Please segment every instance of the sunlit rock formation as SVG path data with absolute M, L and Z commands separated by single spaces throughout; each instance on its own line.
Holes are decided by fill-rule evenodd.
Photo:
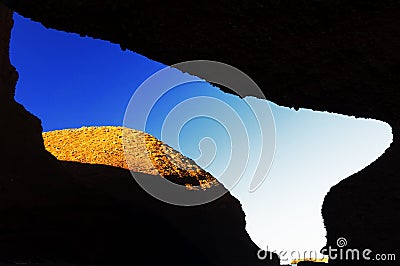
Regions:
M 151 175 L 160 175 L 168 179 L 172 179 L 186 186 L 190 189 L 194 189 L 193 186 L 199 186 L 205 189 L 218 184 L 217 180 L 208 173 L 202 169 L 192 160 L 184 156 L 169 146 L 163 143 L 154 137 L 141 131 L 120 127 L 104 126 L 102 127 L 85 127 L 78 129 L 71 129 L 59 130 L 43 133 L 44 144 L 47 150 L 59 160 L 93 164 L 102 164 L 126 169 Z M 128 165 L 126 157 L 128 156 L 132 157 Z

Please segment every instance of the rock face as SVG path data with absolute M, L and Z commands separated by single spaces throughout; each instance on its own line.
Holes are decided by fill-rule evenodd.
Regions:
M 171 4 L 166 1 L 71 0 L 67 1 L 35 0 L 0 0 L 22 15 L 42 23 L 48 27 L 112 41 L 126 48 L 167 64 L 196 59 L 210 59 L 230 64 L 248 74 L 264 91 L 266 98 L 284 106 L 308 108 L 377 119 L 388 122 L 394 130 L 394 142 L 384 155 L 370 166 L 333 187 L 327 196 L 322 211 L 327 231 L 328 246 L 335 247 L 338 236 L 347 238 L 350 247 L 367 247 L 375 252 L 397 253 L 391 244 L 393 239 L 397 240 L 397 231 L 399 203 L 399 183 L 398 179 L 400 155 L 399 122 L 400 76 L 397 71 L 400 60 L 399 44 L 400 26 L 400 9 L 398 1 L 346 1 L 336 0 L 264 1 L 252 0 L 248 1 L 228 0 L 214 1 L 212 5 L 197 1 L 195 6 L 188 1 Z M 11 137 L 20 142 L 10 141 L 10 135 L 1 136 L 2 144 L 9 151 L 18 143 L 18 149 L 23 150 L 26 158 L 20 158 L 18 154 L 13 154 L 4 166 L 11 169 L 13 174 L 24 169 L 28 177 L 31 170 L 28 165 L 35 166 L 40 154 L 45 154 L 40 139 L 40 126 L 37 120 L 28 114 L 9 97 L 1 107 L 1 124 L 16 130 L 16 135 Z M 1 19 L 1 34 L 11 26 L 11 14 L 3 9 Z M 367 265 L 367 261 L 349 261 L 331 260 L 331 265 Z M 4 54 L 7 43 L 2 43 L 1 62 L 8 62 Z M 0 89 L 5 92 L 13 92 L 13 86 L 4 87 L 4 77 Z M 374 265 L 392 262 L 370 261 Z M 24 167 L 14 161 L 24 159 Z M 46 164 L 53 160 L 48 157 Z
M 176 180 L 178 184 L 183 184 L 189 189 L 194 189 L 195 186 L 204 189 L 219 185 L 219 182 L 207 172 L 202 169 L 192 160 L 184 156 L 169 146 L 163 143 L 154 137 L 141 131 L 122 127 L 105 126 L 101 127 L 85 127 L 78 129 L 71 129 L 59 130 L 43 133 L 44 144 L 47 150 L 59 160 L 93 164 L 100 164 L 123 168 L 136 172 L 152 175 L 160 175 L 170 180 Z
M 0 26 L 1 30 L 0 51 L 0 119 L 3 129 L 0 134 L 2 151 L 6 154 L 2 160 L 1 165 L 0 186 L 2 193 L 0 193 L 0 204 L 1 208 L 24 204 L 28 206 L 36 204 L 35 200 L 24 201 L 34 194 L 35 184 L 40 183 L 44 187 L 48 186 L 51 191 L 52 182 L 48 174 L 58 173 L 57 160 L 45 150 L 41 134 L 42 129 L 40 120 L 31 114 L 22 106 L 14 100 L 15 85 L 18 78 L 18 74 L 15 69 L 10 63 L 9 56 L 9 41 L 12 25 L 13 27 L 12 12 L 0 2 Z M 61 186 L 64 181 L 60 181 Z

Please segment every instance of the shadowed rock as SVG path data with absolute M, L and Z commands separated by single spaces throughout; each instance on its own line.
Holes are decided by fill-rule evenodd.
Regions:
M 256 81 L 265 93 L 267 99 L 284 106 L 309 108 L 383 120 L 391 125 L 394 131 L 394 141 L 391 148 L 372 165 L 336 185 L 327 196 L 322 210 L 327 230 L 328 245 L 335 247 L 337 237 L 345 237 L 353 246 L 375 248 L 380 252 L 396 252 L 391 244 L 397 235 L 399 200 L 398 196 L 399 184 L 398 178 L 400 157 L 399 134 L 399 121 L 400 77 L 397 70 L 400 60 L 399 37 L 400 31 L 400 8 L 397 1 L 343 1 L 339 0 L 285 1 L 214 1 L 211 6 L 205 2 L 196 2 L 195 6 L 188 1 L 173 5 L 165 1 L 150 1 L 79 0 L 62 1 L 40 0 L 2 0 L 21 14 L 49 27 L 111 41 L 131 50 L 167 64 L 196 59 L 210 59 L 230 64 L 242 70 Z M 9 98 L 1 106 L 1 124 L 16 131 L 14 135 L 2 129 L 1 144 L 11 155 L 3 163 L 7 173 L 32 177 L 33 171 L 50 171 L 53 159 L 48 158 L 41 144 L 39 122 Z M 7 16 L 1 16 L 1 32 L 10 28 L 10 12 L 6 11 Z M 336 261 L 329 262 L 336 265 L 366 265 L 365 261 Z M 13 87 L 4 87 L 4 78 L 0 87 L 1 91 L 13 92 Z M 374 265 L 384 263 L 373 261 Z M 38 167 L 44 163 L 46 168 Z

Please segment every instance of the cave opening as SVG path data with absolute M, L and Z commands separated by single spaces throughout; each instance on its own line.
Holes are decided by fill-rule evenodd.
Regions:
M 249 193 L 248 186 L 254 174 L 251 169 L 240 177 L 240 182 L 231 189 L 231 193 L 240 200 L 246 213 L 247 229 L 252 239 L 260 248 L 286 251 L 320 250 L 325 244 L 325 231 L 320 211 L 324 197 L 333 185 L 364 168 L 381 156 L 390 145 L 393 138 L 390 126 L 383 122 L 371 119 L 358 119 L 348 116 L 305 109 L 296 110 L 267 101 L 249 97 L 245 99 L 260 110 L 271 109 L 276 129 L 276 151 L 270 172 L 262 187 L 253 193 Z M 136 88 L 148 77 L 166 66 L 129 51 L 121 51 L 119 46 L 104 41 L 81 37 L 77 35 L 47 29 L 16 14 L 11 46 L 11 59 L 20 75 L 16 93 L 16 100 L 41 119 L 44 131 L 85 126 L 106 125 L 121 126 L 130 99 Z M 218 123 L 210 123 L 210 118 L 193 120 L 184 125 L 173 125 L 174 129 L 182 126 L 178 141 L 162 135 L 161 129 L 167 113 L 181 101 L 191 97 L 206 96 L 215 98 L 232 107 L 245 124 L 248 118 L 242 99 L 234 95 L 224 93 L 217 88 L 203 81 L 197 83 L 181 86 L 160 100 L 154 108 L 147 131 L 190 158 L 198 158 L 198 164 L 218 178 L 225 169 L 226 160 L 231 157 L 231 133 Z M 259 163 L 257 159 L 250 156 L 246 165 L 255 169 Z M 198 145 L 206 138 L 212 139 L 215 145 Z M 255 140 L 251 144 L 254 151 L 263 146 Z M 248 135 L 253 136 L 259 133 L 250 126 Z M 204 159 L 203 154 L 212 161 Z M 276 214 L 272 218 L 269 213 Z

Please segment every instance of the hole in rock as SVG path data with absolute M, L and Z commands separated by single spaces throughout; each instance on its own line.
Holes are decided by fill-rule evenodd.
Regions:
M 144 130 L 166 143 L 190 158 L 196 158 L 197 163 L 221 181 L 241 203 L 246 214 L 247 230 L 252 239 L 260 248 L 279 251 L 319 251 L 325 244 L 325 231 L 321 214 L 321 208 L 324 197 L 333 185 L 366 167 L 384 153 L 392 141 L 391 127 L 385 122 L 305 109 L 296 110 L 264 100 L 248 97 L 244 99 L 223 92 L 200 79 L 196 82 L 177 86 L 161 97 L 153 105 Z M 140 84 L 151 75 L 166 66 L 129 51 L 121 51 L 119 46 L 103 41 L 47 29 L 15 14 L 15 26 L 13 31 L 11 47 L 11 58 L 20 75 L 16 93 L 16 100 L 41 119 L 44 131 L 85 126 L 106 125 L 122 126 L 127 106 L 132 95 Z M 259 166 L 269 173 L 263 183 L 253 192 L 248 191 Z M 262 148 L 272 151 L 274 156 L 271 165 L 265 166 L 259 155 Z M 272 119 L 263 112 L 272 112 L 274 128 L 260 129 L 259 119 Z M 176 70 L 171 72 L 171 79 L 178 79 L 182 73 Z M 133 119 L 126 124 L 134 128 L 137 122 Z M 199 101 L 186 102 L 192 99 Z

